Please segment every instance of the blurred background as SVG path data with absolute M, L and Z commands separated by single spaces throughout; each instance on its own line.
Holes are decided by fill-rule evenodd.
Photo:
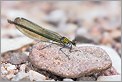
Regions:
M 13 20 L 17 17 L 22 17 L 34 22 L 35 23 L 43 27 L 44 28 L 52 30 L 57 32 L 64 36 L 68 37 L 71 40 L 76 40 L 77 42 L 82 44 L 87 43 L 99 45 L 105 45 L 110 47 L 117 51 L 117 52 L 120 56 L 121 52 L 121 30 L 120 32 L 121 26 L 121 2 L 119 1 L 40 1 L 1 1 L 1 39 L 14 39 L 20 37 L 25 37 L 25 35 L 24 35 L 16 29 L 14 25 L 9 24 L 7 21 L 7 19 Z M 6 46 L 1 46 L 4 47 Z

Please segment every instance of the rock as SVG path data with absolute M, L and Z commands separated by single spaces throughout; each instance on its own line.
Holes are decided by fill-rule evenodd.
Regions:
M 50 14 L 45 17 L 44 20 L 52 24 L 57 26 L 58 24 L 62 22 L 66 22 L 66 17 L 67 19 L 65 12 L 61 10 L 52 10 L 54 11 L 50 12 Z
M 121 74 L 121 59 L 119 55 L 115 50 L 111 48 L 106 46 L 101 45 L 98 47 L 100 47 L 105 50 L 108 54 L 112 61 L 112 65 L 115 69 L 117 73 Z
M 15 77 L 15 75 L 11 73 L 11 74 L 6 75 L 6 78 L 10 80 L 11 79 L 14 77 Z
M 102 45 L 98 45 L 98 46 L 97 45 L 89 44 L 82 44 L 80 45 L 76 45 L 79 46 L 94 46 L 102 48 L 102 49 L 106 51 L 110 58 L 111 59 L 113 68 L 115 68 L 116 72 L 120 74 L 121 74 L 121 59 L 119 55 L 115 50 L 110 47 Z
M 16 66 L 9 63 L 5 64 L 4 62 L 2 65 L 2 69 L 5 70 L 9 71 L 17 69 L 16 68 Z
M 2 30 L 1 33 L 1 38 L 14 38 L 22 36 L 22 32 L 21 34 L 17 29 L 10 29 L 6 28 L 8 29 L 0 29 Z M 23 36 L 24 36 L 24 35 L 23 34 Z
M 20 72 L 17 73 L 15 77 L 12 78 L 12 81 L 19 81 L 23 79 L 28 79 L 28 75 L 29 77 L 28 73 L 25 73 L 25 71 L 26 65 L 24 64 L 23 63 L 20 67 Z
M 49 80 L 43 80 L 46 81 L 56 81 L 53 79 Z
M 61 50 L 58 50 L 63 46 L 59 46 L 55 44 L 53 44 L 49 47 L 42 49 L 43 47 L 49 45 L 49 43 L 38 43 L 33 47 L 32 51 L 29 56 L 30 60 L 31 63 L 36 67 L 44 70 L 49 71 L 59 76 L 70 78 L 75 78 L 80 77 L 82 76 L 91 74 L 105 70 L 111 67 L 111 64 L 112 66 L 111 60 L 106 52 L 102 49 L 98 47 L 93 46 L 89 46 L 75 47 L 73 45 L 73 48 L 71 52 L 69 52 L 69 49 L 65 48 L 63 48 L 61 52 Z M 68 57 L 66 56 L 67 54 L 68 56 Z
M 46 77 L 43 75 L 35 71 L 31 70 L 27 73 L 29 74 L 30 81 L 42 81 L 46 80 Z
M 68 24 L 60 24 L 58 27 L 58 32 L 62 34 L 60 35 L 67 36 L 70 40 L 71 38 L 71 40 L 75 38 L 75 32 L 77 28 L 77 25 L 70 23 Z
M 105 45 L 109 44 L 109 46 L 112 42 L 113 41 L 109 33 L 107 32 L 105 32 L 102 37 L 100 41 L 100 43 Z
M 102 76 L 98 77 L 97 81 L 121 81 L 121 75 L 114 75 L 110 76 Z
M 90 31 L 90 35 L 91 35 L 97 38 L 101 37 L 101 28 L 97 27 L 99 26 L 95 26 L 91 28 Z
M 20 67 L 20 71 L 26 72 L 25 71 L 25 70 L 27 66 L 26 64 L 22 64 Z
M 15 65 L 11 65 L 7 67 L 7 69 L 8 71 L 16 69 L 16 66 Z
M 110 32 L 110 36 L 114 39 L 120 38 L 121 36 L 121 31 L 119 30 L 112 30 L 112 32 Z
M 19 17 L 17 16 L 23 17 L 27 17 L 27 15 L 24 11 L 20 11 L 15 9 L 10 9 L 12 10 L 9 10 L 5 13 L 8 13 L 8 17 L 10 18 Z
M 22 47 L 23 46 L 28 45 L 26 44 L 30 44 L 34 41 L 32 39 L 25 37 L 21 37 L 13 39 L 8 39 L 2 38 L 1 41 L 1 53 L 4 53 L 8 51 L 15 50 L 16 50 Z M 16 46 L 15 47 L 15 45 L 16 45 Z
M 54 9 L 54 7 L 53 3 L 49 2 L 43 2 L 40 7 L 41 7 L 42 10 L 48 14 L 49 13 Z
M 76 36 L 74 40 L 75 41 L 77 41 L 77 43 L 98 43 L 96 42 L 91 38 L 87 37 L 84 35 L 79 35 L 81 36 Z
M 77 29 L 76 32 L 75 39 L 74 40 L 78 42 L 76 43 L 96 43 L 92 36 L 88 34 L 90 33 L 88 31 L 85 27 L 81 27 Z
M 1 67 L 1 75 L 4 75 L 8 73 L 8 72 L 2 65 Z
M 21 71 L 17 73 L 15 77 L 12 78 L 12 81 L 19 81 L 25 78 L 28 78 L 28 74 L 23 71 Z
M 76 34 L 79 35 L 88 35 L 88 29 L 87 31 L 86 27 L 80 27 L 76 30 Z
M 20 53 L 13 53 L 11 57 L 10 58 L 9 62 L 16 65 L 16 64 L 20 64 L 24 63 L 28 60 L 28 56 L 26 54 Z
M 9 80 L 11 80 L 14 76 L 15 78 L 15 75 L 18 71 L 16 66 L 9 63 L 5 64 L 6 63 L 2 63 L 1 70 L 1 77 L 6 79 Z
M 62 80 L 64 81 L 74 81 L 72 79 L 66 78 L 64 79 Z

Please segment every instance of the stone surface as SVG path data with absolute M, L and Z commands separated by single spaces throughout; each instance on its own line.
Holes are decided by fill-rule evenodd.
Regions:
M 49 48 L 49 46 L 43 49 L 42 48 L 50 44 L 48 43 L 37 43 L 33 48 L 29 56 L 30 60 L 31 63 L 36 67 L 40 69 L 46 70 L 51 72 L 57 75 L 64 77 L 71 78 L 75 78 L 80 77 L 82 76 L 91 74 L 105 70 L 111 67 L 112 63 L 111 64 L 111 60 L 106 52 L 102 49 L 98 47 L 94 46 L 87 46 L 77 47 L 73 47 L 72 51 L 70 53 L 68 48 L 63 48 L 61 52 L 61 50 L 58 50 L 62 47 L 54 44 L 52 44 Z M 68 56 L 68 57 L 65 55 L 66 53 Z M 69 60 L 68 58 L 69 56 Z

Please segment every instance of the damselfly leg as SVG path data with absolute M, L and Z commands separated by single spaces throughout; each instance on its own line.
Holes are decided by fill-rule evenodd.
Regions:
M 52 44 L 58 44 L 55 42 L 51 42 L 53 41 L 49 42 L 51 41 L 42 41 L 40 42 L 47 42 L 51 44 L 47 45 L 44 47 L 38 50 L 42 50 L 48 47 L 51 47 Z M 38 42 L 36 43 L 40 43 L 39 42 L 41 41 Z
M 63 54 L 65 54 L 65 55 L 70 61 L 69 55 L 66 54 L 67 53 L 64 53 L 62 49 L 66 47 L 64 45 L 63 47 L 59 49 Z
M 50 46 L 54 43 L 52 43 L 38 50 L 42 50 L 48 47 L 52 47 Z

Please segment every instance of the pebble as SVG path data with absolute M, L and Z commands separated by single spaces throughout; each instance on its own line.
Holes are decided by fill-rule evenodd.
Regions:
M 49 47 L 45 48 L 41 50 L 42 47 L 49 45 L 49 43 L 38 43 L 33 47 L 32 51 L 29 56 L 30 60 L 31 63 L 36 67 L 40 69 L 47 70 L 59 76 L 70 78 L 75 78 L 80 77 L 82 76 L 91 74 L 105 70 L 111 67 L 112 63 L 110 58 L 106 52 L 102 49 L 98 47 L 93 46 L 89 46 L 75 47 L 73 46 L 72 52 L 70 54 L 69 49 L 63 48 L 63 52 L 59 50 L 62 47 L 54 44 L 53 44 Z M 68 56 L 68 57 L 65 55 L 66 53 Z M 69 60 L 68 58 L 69 56 Z
M 11 80 L 14 76 L 15 78 L 15 74 L 18 73 L 18 70 L 15 65 L 13 65 L 9 63 L 5 64 L 3 63 L 1 67 L 1 77 L 6 79 Z
M 14 77 L 15 77 L 15 75 L 11 73 L 11 74 L 6 75 L 6 78 L 10 80 L 11 79 Z
M 73 80 L 69 78 L 65 78 L 65 79 L 62 80 L 64 81 L 73 81 Z
M 34 41 L 33 40 L 25 36 L 26 37 L 21 37 L 13 39 L 9 39 L 3 38 L 1 40 L 1 53 L 4 53 L 12 50 L 16 50 L 22 47 L 23 46 L 28 45 L 26 44 L 30 44 Z M 16 46 L 15 47 L 15 45 L 16 45 Z
M 14 10 L 9 10 L 5 13 L 8 13 L 9 18 L 12 18 L 20 16 L 21 17 L 27 17 L 27 14 L 26 13 L 22 11 L 16 10 L 12 9 Z
M 77 29 L 76 32 L 75 39 L 74 40 L 78 42 L 76 43 L 95 43 L 95 41 L 92 36 L 91 37 L 88 33 L 88 30 L 83 27 L 81 29 L 81 27 Z
M 105 50 L 108 54 L 112 61 L 112 65 L 116 70 L 117 73 L 121 74 L 121 59 L 119 55 L 115 50 L 110 47 L 104 46 L 102 45 L 98 46 Z
M 28 78 L 28 73 L 23 72 L 25 71 L 21 71 L 17 73 L 16 76 L 11 79 L 13 81 L 19 81 L 25 78 Z
M 74 24 L 70 23 L 68 24 L 61 24 L 58 28 L 58 32 L 59 32 L 64 36 L 66 36 L 72 40 L 72 38 L 73 40 L 75 36 L 75 32 L 77 28 L 78 27 Z M 69 29 L 70 29 L 70 30 L 69 31 Z
M 8 39 L 13 38 L 14 38 L 22 36 L 22 32 L 21 34 L 17 29 L 10 29 L 6 28 L 8 29 L 0 29 L 2 30 L 1 33 L 1 38 L 10 38 Z
M 54 11 L 50 12 L 50 14 L 45 17 L 45 20 L 51 23 L 52 24 L 56 25 L 60 23 L 61 22 L 65 22 L 66 18 L 67 18 L 65 12 L 61 10 L 52 10 Z
M 112 32 L 110 32 L 110 36 L 114 39 L 122 37 L 121 36 L 121 31 L 119 30 L 114 29 L 116 30 L 112 30 Z
M 49 80 L 43 80 L 46 81 L 56 81 L 53 79 Z
M 16 69 L 16 66 L 15 65 L 11 65 L 7 67 L 7 69 L 8 71 Z
M 28 60 L 28 56 L 26 54 L 22 53 L 13 53 L 13 54 L 10 58 L 9 62 L 15 65 L 17 64 L 21 64 L 26 62 Z
M 95 37 L 100 37 L 101 35 L 101 29 L 97 26 L 95 26 L 90 29 L 90 34 Z
M 121 75 L 114 75 L 110 76 L 99 76 L 97 79 L 97 81 L 121 81 Z
M 27 73 L 29 74 L 30 81 L 42 81 L 46 80 L 46 77 L 43 75 L 35 71 L 31 70 Z
M 81 27 L 77 29 L 76 32 L 77 35 L 86 35 L 87 34 L 88 36 L 88 31 L 89 30 L 85 29 L 85 27 Z
M 15 70 L 16 68 L 16 66 L 9 63 L 5 64 L 3 63 L 1 68 L 3 69 L 1 70 L 12 71 L 10 70 Z
M 2 65 L 1 67 L 1 74 L 4 75 L 8 73 L 8 72 Z
M 105 32 L 102 37 L 100 41 L 100 43 L 105 45 L 110 44 L 111 44 L 113 40 L 112 39 L 109 33 L 107 32 Z
M 20 71 L 23 71 L 24 72 L 26 68 L 26 64 L 22 64 L 20 67 Z

